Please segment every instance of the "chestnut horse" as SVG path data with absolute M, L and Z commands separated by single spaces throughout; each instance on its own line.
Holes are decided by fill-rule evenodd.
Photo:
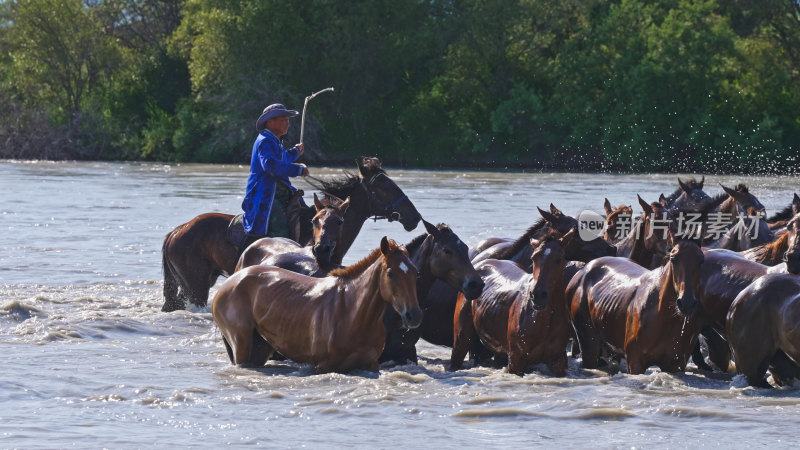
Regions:
M 549 212 L 537 208 L 542 218 L 532 226 L 520 237 L 510 243 L 503 243 L 487 249 L 472 259 L 473 265 L 486 258 L 509 260 L 522 266 L 526 272 L 532 272 L 531 257 L 533 250 L 530 245 L 530 239 L 540 240 L 553 233 L 564 234 L 578 227 L 577 220 L 560 212 L 551 203 Z M 453 342 L 453 320 L 459 291 L 440 281 L 435 281 L 425 301 L 425 314 L 421 328 L 422 338 L 432 344 L 450 347 Z M 616 250 L 612 245 L 601 239 L 586 241 L 577 236 L 568 242 L 565 251 L 567 260 L 577 260 L 586 262 L 598 257 L 615 254 Z M 484 364 L 492 356 L 482 349 L 479 340 L 474 340 L 475 345 L 471 352 L 478 363 Z
M 625 220 L 632 224 L 633 216 L 633 210 L 631 206 L 627 205 L 620 205 L 613 209 L 610 202 L 607 197 L 604 200 L 604 210 L 606 215 L 605 222 L 605 228 L 603 238 L 612 244 L 616 244 L 625 237 L 621 226 Z
M 255 242 L 245 249 L 238 261 L 235 271 L 254 265 L 271 265 L 307 275 L 318 277 L 323 277 L 331 270 L 341 265 L 341 261 L 334 260 L 332 256 L 343 230 L 344 216 L 349 205 L 349 198 L 343 201 L 331 196 L 325 196 L 322 201 L 314 193 L 314 202 L 316 214 L 311 221 L 313 228 L 313 244 L 302 247 L 289 238 L 263 238 Z
M 237 365 L 262 366 L 275 350 L 297 362 L 313 364 L 315 373 L 346 372 L 359 369 L 377 371 L 379 367 L 378 359 L 384 346 L 386 335 L 383 319 L 387 304 L 391 305 L 402 317 L 403 327 L 414 328 L 420 324 L 423 315 L 417 303 L 416 288 L 417 271 L 405 249 L 384 237 L 379 248 L 353 266 L 332 271 L 328 278 L 314 278 L 270 266 L 251 266 L 236 273 L 222 284 L 212 303 L 212 314 L 219 327 L 231 362 Z
M 697 308 L 696 294 L 700 270 L 704 257 L 698 243 L 682 239 L 669 252 L 669 261 L 665 266 L 649 271 L 626 258 L 612 257 L 599 258 L 588 264 L 572 278 L 566 290 L 566 295 L 572 321 L 583 356 L 583 367 L 597 369 L 602 350 L 609 350 L 617 358 L 625 356 L 629 374 L 640 374 L 653 364 L 668 372 L 683 371 L 697 340 L 698 329 L 692 316 Z
M 770 387 L 764 376 L 769 368 L 777 385 L 784 385 L 800 377 L 800 327 L 800 280 L 797 276 L 784 274 L 768 274 L 759 279 L 743 290 L 730 307 L 727 317 L 726 330 L 735 360 L 737 370 L 744 375 L 750 385 L 760 387 Z
M 164 276 L 164 292 L 165 302 L 161 310 L 166 312 L 185 308 L 186 301 L 198 306 L 206 306 L 209 292 L 220 275 L 229 276 L 234 272 L 241 250 L 227 239 L 227 229 L 234 215 L 215 213 L 207 213 L 196 217 L 190 221 L 177 227 L 166 235 L 162 249 L 162 261 Z M 348 175 L 344 178 L 331 181 L 320 181 L 323 192 L 341 198 L 350 198 L 351 203 L 345 214 L 344 231 L 332 258 L 340 261 L 353 243 L 364 222 L 371 216 L 382 217 L 400 221 L 407 231 L 414 229 L 421 218 L 417 210 L 405 194 L 386 174 L 377 158 L 364 157 L 357 161 L 359 176 Z M 301 213 L 301 225 L 310 227 L 310 219 L 315 213 L 314 207 L 309 207 Z M 299 242 L 302 246 L 308 242 Z
M 567 365 L 566 345 L 569 339 L 571 328 L 564 296 L 564 286 L 565 248 L 575 233 L 573 229 L 560 239 L 549 237 L 542 242 L 532 239 L 529 244 L 535 249 L 532 254 L 532 273 L 527 273 L 515 262 L 499 260 L 486 260 L 478 264 L 477 269 L 486 280 L 486 287 L 479 298 L 468 300 L 463 294 L 459 294 L 454 319 L 454 341 L 450 364 L 451 370 L 459 370 L 475 335 L 496 355 L 508 359 L 508 372 L 520 375 L 532 364 L 543 363 L 557 376 L 565 376 Z
M 667 252 L 668 246 L 665 230 L 657 230 L 660 220 L 666 228 L 670 223 L 667 210 L 661 203 L 654 203 L 648 204 L 637 194 L 637 199 L 643 212 L 639 220 L 632 224 L 629 233 L 616 243 L 616 256 L 628 258 L 645 268 L 652 269 L 660 266 Z M 618 222 L 616 226 L 622 226 Z
M 460 291 L 469 299 L 477 298 L 483 290 L 484 283 L 468 258 L 466 245 L 447 225 L 441 224 L 435 226 L 423 220 L 427 233 L 419 236 L 406 245 L 409 255 L 419 271 L 417 282 L 417 293 L 419 304 L 425 315 L 428 316 L 426 298 L 434 282 L 438 280 L 456 291 Z M 410 362 L 417 363 L 416 344 L 421 335 L 421 327 L 409 330 L 401 327 L 400 318 L 394 310 L 387 309 L 384 320 L 387 330 L 386 346 L 380 358 L 380 362 L 392 360 L 399 364 Z M 452 322 L 452 316 L 448 319 Z

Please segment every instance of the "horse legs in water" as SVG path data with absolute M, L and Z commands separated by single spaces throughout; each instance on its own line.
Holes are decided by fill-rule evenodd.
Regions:
M 795 379 L 800 379 L 800 366 L 790 359 L 782 350 L 778 350 L 771 360 L 769 366 L 770 372 L 772 373 L 774 381 L 781 387 L 790 383 Z

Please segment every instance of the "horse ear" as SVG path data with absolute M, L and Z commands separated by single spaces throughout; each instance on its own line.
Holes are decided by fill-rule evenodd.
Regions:
M 737 191 L 726 187 L 720 183 L 720 185 L 724 192 L 734 199 L 734 200 L 739 201 L 742 197 L 740 193 Z
M 611 214 L 613 211 L 609 200 L 607 199 L 609 198 L 605 198 L 604 201 L 604 209 L 607 216 Z
M 646 202 L 637 194 L 637 198 L 640 205 L 644 212 L 649 215 L 652 211 L 652 209 L 651 205 Z
M 699 183 L 697 183 L 698 190 L 699 189 L 703 189 L 705 178 L 703 174 Z
M 555 207 L 554 204 L 551 203 L 550 205 L 550 209 L 551 213 L 557 216 L 562 215 L 563 215 L 562 211 Z
M 349 196 L 340 204 L 339 208 L 342 214 L 344 214 L 347 210 L 350 204 L 350 198 Z
M 551 224 L 555 223 L 558 219 L 557 217 L 556 217 L 552 214 L 546 211 L 544 211 L 537 206 L 537 209 L 542 217 L 548 222 Z
M 437 227 L 423 219 L 422 221 L 428 234 L 429 234 L 435 238 L 433 239 L 438 239 L 440 233 Z
M 541 241 L 534 238 L 531 238 L 529 242 L 530 242 L 531 247 L 536 248 L 540 245 Z
M 796 216 L 800 211 L 800 196 L 799 196 L 795 193 L 793 198 L 792 207 L 793 212 Z
M 380 247 L 381 251 L 383 255 L 389 255 L 391 251 L 390 244 L 388 239 L 385 235 L 381 240 Z
M 687 185 L 683 183 L 679 177 L 678 176 L 678 181 L 680 189 L 685 192 L 690 194 L 691 190 Z
M 319 199 L 316 193 L 314 193 L 313 196 L 314 201 L 314 205 L 317 211 L 318 212 L 324 209 L 324 205 L 322 203 Z
M 369 172 L 365 162 L 367 158 L 362 156 L 361 158 L 357 158 L 356 161 L 357 166 L 360 174 L 364 179 L 368 179 L 369 177 Z
M 661 205 L 666 208 L 668 207 L 668 201 L 662 192 L 660 195 L 658 200 Z

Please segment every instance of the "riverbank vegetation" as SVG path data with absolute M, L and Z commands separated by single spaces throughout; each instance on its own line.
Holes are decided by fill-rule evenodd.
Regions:
M 305 134 L 309 160 L 331 164 L 346 162 L 361 154 L 378 155 L 389 164 L 416 167 L 524 167 L 570 170 L 684 171 L 793 171 L 800 148 L 800 3 L 796 0 L 519 0 L 511 2 L 472 0 L 275 1 L 207 0 L 0 0 L 0 157 L 30 159 L 104 159 L 248 163 L 256 119 L 266 105 L 277 101 L 299 110 L 306 95 L 331 85 L 337 89 L 310 102 Z M 286 142 L 299 140 L 299 117 Z

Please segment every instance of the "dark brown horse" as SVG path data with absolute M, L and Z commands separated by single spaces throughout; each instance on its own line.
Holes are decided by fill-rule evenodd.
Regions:
M 527 271 L 531 270 L 531 257 L 533 250 L 529 244 L 530 239 L 540 239 L 554 232 L 565 234 L 571 230 L 577 229 L 579 225 L 576 219 L 563 213 L 551 204 L 549 213 L 536 207 L 542 217 L 519 238 L 512 240 L 505 240 L 496 243 L 475 254 L 472 258 L 473 264 L 489 259 L 511 260 L 522 265 Z M 576 239 L 570 240 L 567 250 L 567 259 L 586 262 L 602 256 L 616 256 L 616 248 L 605 240 L 598 237 L 588 242 L 576 235 Z M 481 242 L 486 243 L 489 239 Z
M 669 252 L 669 261 L 665 266 L 649 271 L 626 258 L 600 258 L 588 264 L 571 279 L 566 291 L 567 301 L 570 306 L 570 314 L 583 357 L 583 367 L 596 368 L 599 364 L 601 352 L 609 350 L 616 359 L 625 356 L 629 374 L 642 374 L 650 365 L 656 365 L 666 372 L 683 371 L 696 342 L 698 330 L 692 316 L 697 308 L 696 294 L 700 269 L 704 259 L 701 249 L 694 241 L 681 240 Z
M 560 239 L 549 237 L 543 241 L 531 240 L 533 273 L 527 273 L 518 264 L 508 261 L 490 259 L 479 263 L 477 268 L 486 282 L 486 287 L 479 298 L 470 300 L 459 294 L 454 319 L 454 341 L 450 364 L 451 371 L 460 368 L 473 340 L 476 336 L 497 356 L 503 359 L 507 358 L 509 372 L 521 375 L 531 364 L 544 363 L 557 376 L 565 376 L 567 366 L 566 345 L 570 336 L 571 327 L 565 302 L 563 276 L 565 264 L 565 248 L 575 233 L 573 229 Z
M 727 371 L 730 361 L 730 353 L 725 330 L 726 317 L 731 304 L 739 293 L 755 280 L 767 273 L 769 267 L 746 259 L 736 252 L 722 249 L 703 249 L 704 261 L 701 267 L 697 296 L 699 307 L 696 316 L 698 326 L 702 327 L 701 335 L 707 343 L 709 358 L 713 364 L 723 371 Z M 706 364 L 698 346 L 693 353 L 693 359 L 698 368 L 711 371 L 711 367 Z
M 578 226 L 578 221 L 574 218 L 565 214 L 551 203 L 549 209 L 549 213 L 539 210 L 542 217 L 520 237 L 516 239 L 510 238 L 491 237 L 480 241 L 477 245 L 470 249 L 469 256 L 475 263 L 487 259 L 497 259 L 498 254 L 516 254 L 521 250 L 527 250 L 529 246 L 529 239 L 548 235 L 552 230 L 556 230 L 562 233 L 565 233 Z M 520 256 L 520 260 L 525 260 L 526 264 L 529 262 L 530 253 L 524 256 Z M 480 258 L 476 260 L 477 256 L 483 253 Z
M 733 190 L 722 185 L 721 186 L 728 197 L 720 206 L 713 224 L 718 231 L 717 236 L 711 236 L 711 241 L 706 246 L 710 248 L 728 249 L 735 251 L 743 251 L 757 246 L 766 244 L 774 240 L 774 236 L 765 220 L 766 216 L 765 208 L 760 202 L 748 189 L 744 184 L 739 184 Z
M 377 371 L 379 367 L 378 359 L 384 346 L 386 335 L 383 318 L 387 305 L 391 305 L 400 316 L 405 327 L 412 328 L 420 324 L 423 315 L 417 303 L 416 288 L 417 271 L 406 250 L 384 236 L 379 248 L 358 263 L 347 268 L 334 270 L 328 278 L 314 278 L 270 266 L 252 266 L 238 272 L 223 283 L 212 302 L 212 314 L 218 324 L 231 362 L 237 365 L 260 366 L 276 351 L 297 362 L 313 364 L 315 373 L 346 372 L 359 369 Z
M 419 271 L 417 282 L 417 292 L 419 304 L 425 315 L 428 315 L 426 297 L 433 283 L 438 280 L 455 290 L 463 293 L 467 299 L 477 298 L 483 290 L 484 283 L 468 258 L 466 245 L 447 225 L 441 224 L 435 226 L 423 220 L 427 233 L 419 236 L 406 245 L 409 255 Z M 392 360 L 399 364 L 410 362 L 417 363 L 416 344 L 421 335 L 421 327 L 413 329 L 403 329 L 399 315 L 393 310 L 387 309 L 384 320 L 387 330 L 386 345 L 380 359 L 381 362 Z
M 162 258 L 164 277 L 164 292 L 165 302 L 161 311 L 171 311 L 185 308 L 186 301 L 199 306 L 206 306 L 209 291 L 220 275 L 229 276 L 234 272 L 241 250 L 227 239 L 227 230 L 233 216 L 219 213 L 205 213 L 167 233 L 162 248 Z M 372 216 L 397 220 L 409 231 L 415 228 L 421 218 L 417 210 L 405 194 L 386 174 L 377 158 L 364 157 L 357 161 L 359 176 L 348 175 L 343 179 L 319 182 L 323 192 L 339 198 L 350 198 L 350 205 L 344 218 L 345 227 L 332 259 L 340 261 L 353 243 L 364 222 Z M 304 245 L 311 239 L 310 222 L 316 211 L 313 205 L 301 213 L 301 225 L 308 225 L 308 240 L 299 244 Z
M 564 234 L 577 228 L 578 224 L 574 218 L 564 215 L 551 204 L 551 211 L 547 212 L 537 208 L 542 217 L 521 236 L 509 244 L 505 244 L 498 249 L 490 248 L 486 250 L 472 260 L 474 265 L 491 253 L 491 259 L 509 260 L 518 264 L 527 272 L 532 272 L 531 257 L 533 250 L 530 244 L 531 239 L 539 240 L 554 233 Z M 421 328 L 422 338 L 432 344 L 450 347 L 453 342 L 453 320 L 459 291 L 440 281 L 435 281 L 425 301 L 425 314 Z M 570 240 L 565 250 L 567 260 L 589 261 L 595 258 L 615 253 L 615 247 L 601 239 L 586 241 L 576 236 Z M 491 356 L 482 349 L 478 340 L 474 340 L 475 345 L 471 352 L 479 364 L 487 363 Z
M 661 203 L 653 203 L 649 204 L 637 195 L 638 200 L 643 212 L 641 216 L 632 226 L 628 234 L 616 243 L 616 256 L 625 257 L 645 268 L 652 269 L 660 266 L 668 250 L 666 229 L 671 223 L 667 209 Z M 622 225 L 618 222 L 617 227 Z
M 349 206 L 349 198 L 344 201 L 331 196 L 325 196 L 322 201 L 314 193 L 314 202 L 316 214 L 311 221 L 313 228 L 313 242 L 309 245 L 302 247 L 297 243 L 287 238 L 263 238 L 250 245 L 242 254 L 236 267 L 236 271 L 254 265 L 271 265 L 307 275 L 318 277 L 324 276 L 331 270 L 341 265 L 341 261 L 333 260 L 333 254 L 343 232 L 344 216 Z
M 784 385 L 800 377 L 800 312 L 800 277 L 784 274 L 767 274 L 743 290 L 730 307 L 727 317 L 726 330 L 736 363 L 737 371 L 745 375 L 749 385 L 760 387 L 770 387 L 764 376 L 769 368 L 777 385 Z

